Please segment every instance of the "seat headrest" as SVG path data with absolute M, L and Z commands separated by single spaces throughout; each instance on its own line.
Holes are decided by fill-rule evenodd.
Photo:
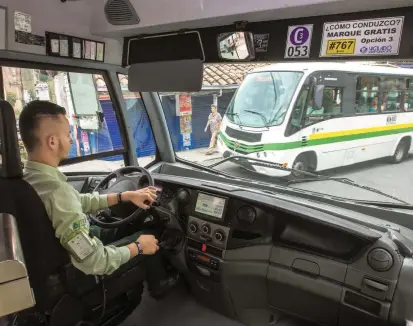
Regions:
M 13 107 L 6 101 L 0 99 L 0 153 L 1 157 L 0 172 L 0 176 L 4 178 L 14 178 L 22 176 L 22 170 L 20 153 L 17 133 L 17 129 L 15 115 Z

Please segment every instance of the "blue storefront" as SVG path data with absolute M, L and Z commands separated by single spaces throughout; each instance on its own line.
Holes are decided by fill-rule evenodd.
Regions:
M 156 150 L 156 146 L 148 116 L 141 100 L 141 99 L 132 98 L 125 100 L 127 111 L 127 119 L 136 147 L 136 154 L 138 158 L 141 157 L 155 155 Z M 88 145 L 91 153 L 97 153 L 120 149 L 122 148 L 122 144 L 121 137 L 111 100 L 100 100 L 101 106 L 105 117 L 103 127 L 99 132 L 87 132 Z M 204 132 L 213 99 L 213 94 L 197 94 L 192 96 L 192 123 L 191 144 L 187 149 L 195 149 L 208 147 L 210 139 L 210 131 Z M 180 151 L 185 149 L 182 143 L 182 137 L 180 127 L 180 117 L 176 116 L 176 104 L 175 95 L 161 96 L 166 121 L 175 151 Z M 218 112 L 223 116 L 235 90 L 224 91 L 218 99 Z M 81 140 L 80 144 L 82 156 L 86 154 L 83 140 L 85 137 L 85 132 L 82 139 L 81 130 L 78 130 L 78 139 Z M 113 161 L 122 159 L 121 155 L 104 159 Z M 76 156 L 76 148 L 74 145 L 71 152 L 73 156 Z

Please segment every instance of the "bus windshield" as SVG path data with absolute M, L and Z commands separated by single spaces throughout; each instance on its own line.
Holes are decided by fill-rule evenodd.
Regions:
M 195 93 L 159 93 L 170 135 L 177 158 L 204 166 L 216 171 L 258 182 L 263 182 L 334 195 L 338 197 L 374 201 L 393 201 L 376 192 L 329 180 L 324 177 L 347 178 L 355 183 L 377 189 L 412 204 L 411 179 L 402 175 L 411 165 L 411 154 L 413 150 L 413 70 L 398 68 L 336 63 L 321 64 L 308 62 L 300 72 L 294 63 L 275 64 L 267 67 L 260 63 L 230 64 L 205 64 L 203 89 Z M 299 171 L 325 176 L 321 178 L 305 175 Z M 301 182 L 309 179 L 315 179 L 320 182 Z M 317 82 L 304 83 L 303 79 Z M 275 165 L 285 168 L 279 170 Z
M 303 75 L 303 72 L 286 72 L 263 72 L 248 74 L 239 88 L 228 108 L 227 112 L 227 116 L 230 121 L 237 124 L 250 127 L 266 127 L 280 125 L 284 120 L 285 114 L 290 104 L 293 95 Z

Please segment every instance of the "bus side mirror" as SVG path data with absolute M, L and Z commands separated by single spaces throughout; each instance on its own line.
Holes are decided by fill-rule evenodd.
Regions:
M 324 88 L 326 87 L 323 85 L 316 85 L 314 86 L 313 99 L 313 103 L 315 107 L 315 109 L 321 109 L 323 104 Z

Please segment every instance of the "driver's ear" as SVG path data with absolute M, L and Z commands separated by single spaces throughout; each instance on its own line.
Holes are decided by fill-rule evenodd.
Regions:
M 57 137 L 55 135 L 51 135 L 46 137 L 46 144 L 49 148 L 53 149 L 55 149 L 57 148 L 59 143 Z

